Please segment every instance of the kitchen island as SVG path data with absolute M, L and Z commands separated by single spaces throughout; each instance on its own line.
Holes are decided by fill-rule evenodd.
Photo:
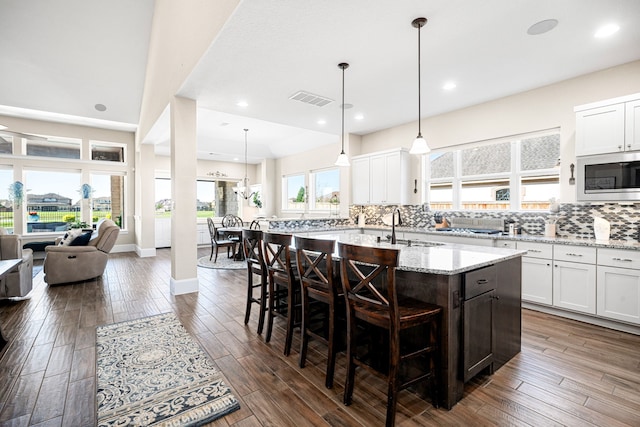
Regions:
M 356 245 L 400 249 L 399 266 L 396 272 L 398 292 L 443 307 L 442 342 L 441 405 L 449 409 L 463 397 L 464 382 L 482 371 L 493 372 L 521 351 L 521 258 L 526 251 L 499 248 L 429 242 L 410 245 L 400 243 L 394 245 L 384 241 L 378 242 L 375 236 L 360 234 L 326 234 L 315 238 L 329 239 Z

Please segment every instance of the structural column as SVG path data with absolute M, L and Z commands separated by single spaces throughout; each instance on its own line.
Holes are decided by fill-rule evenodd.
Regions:
M 170 286 L 172 295 L 176 295 L 198 291 L 197 266 L 197 250 L 196 191 L 197 169 L 196 118 L 196 101 L 180 97 L 173 97 L 170 105 L 171 127 L 171 182 L 172 204 L 171 229 L 171 277 Z

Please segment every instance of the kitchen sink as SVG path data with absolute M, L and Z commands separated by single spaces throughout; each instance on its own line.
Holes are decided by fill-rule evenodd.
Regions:
M 445 245 L 445 243 L 441 242 L 432 241 L 410 240 L 398 239 L 396 243 L 409 246 L 424 247 L 433 247 Z

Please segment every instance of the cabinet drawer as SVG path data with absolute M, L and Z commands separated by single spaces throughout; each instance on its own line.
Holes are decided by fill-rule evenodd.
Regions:
M 511 241 L 495 239 L 495 247 L 501 248 L 516 249 L 516 245 L 517 246 L 515 241 Z
M 526 257 L 539 258 L 551 259 L 553 255 L 553 245 L 549 244 L 542 243 L 528 242 L 522 242 L 518 241 L 516 248 L 522 250 L 527 250 Z
M 599 248 L 597 251 L 597 259 L 598 265 L 618 267 L 636 269 L 640 269 L 640 251 L 615 249 Z
M 581 246 L 557 245 L 554 245 L 554 260 L 592 264 L 596 264 L 596 248 L 592 247 Z
M 496 288 L 497 274 L 495 264 L 481 269 L 469 272 L 464 275 L 464 298 L 467 300 L 481 294 Z

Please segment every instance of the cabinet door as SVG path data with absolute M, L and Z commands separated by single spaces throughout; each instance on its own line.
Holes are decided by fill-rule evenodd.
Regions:
M 592 314 L 596 314 L 596 266 L 591 264 L 585 264 L 562 261 L 554 261 L 553 282 L 553 305 L 559 307 L 581 312 Z
M 386 187 L 386 192 L 385 203 L 394 204 L 402 204 L 407 202 L 403 199 L 402 185 L 407 183 L 403 179 L 401 163 L 401 152 L 396 152 L 385 155 Z
M 552 305 L 553 299 L 553 275 L 552 262 L 550 259 L 546 259 L 527 257 L 522 257 L 522 300 L 539 304 Z
M 197 244 L 200 245 L 210 244 L 210 238 L 207 224 L 197 224 Z
M 627 150 L 640 150 L 640 100 L 625 103 L 625 112 L 626 116 L 625 125 L 625 142 Z
M 597 314 L 601 316 L 633 323 L 640 324 L 640 270 L 635 270 L 612 267 L 598 266 L 597 273 Z
M 624 150 L 624 123 L 625 117 L 624 104 L 620 103 L 602 107 L 576 112 L 576 155 L 587 155 L 616 152 Z
M 493 330 L 495 305 L 494 307 L 495 291 L 490 291 L 465 301 L 464 302 L 463 318 L 464 342 L 464 381 L 467 381 L 488 366 L 492 365 L 493 361 L 494 335 Z
M 375 204 L 382 204 L 387 202 L 387 184 L 386 161 L 386 155 L 377 155 L 372 157 L 369 159 L 370 169 L 370 203 Z
M 369 158 L 352 159 L 352 198 L 353 204 L 359 205 L 370 204 L 370 195 L 369 191 L 370 187 L 370 181 Z

